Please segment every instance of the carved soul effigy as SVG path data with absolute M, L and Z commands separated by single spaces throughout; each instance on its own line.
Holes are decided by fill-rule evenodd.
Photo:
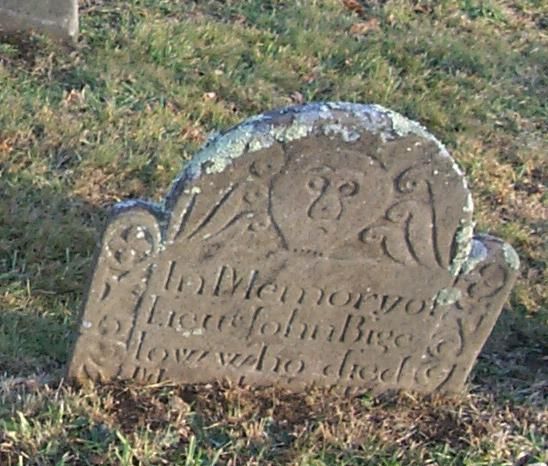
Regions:
M 310 385 L 335 387 L 349 393 L 403 388 L 425 392 L 460 390 L 492 328 L 516 277 L 519 262 L 514 249 L 496 238 L 473 233 L 471 196 L 462 173 L 444 147 L 420 125 L 380 106 L 342 103 L 328 103 L 299 106 L 254 117 L 214 139 L 189 162 L 162 206 L 137 200 L 117 206 L 103 236 L 79 326 L 79 333 L 70 362 L 69 377 L 80 382 L 121 378 L 147 382 L 205 383 L 224 379 L 251 385 L 280 385 L 299 391 Z

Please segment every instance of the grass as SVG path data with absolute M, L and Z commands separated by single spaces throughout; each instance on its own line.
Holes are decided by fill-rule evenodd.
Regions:
M 131 464 L 232 465 L 276 464 L 313 465 L 520 465 L 547 462 L 547 350 L 546 223 L 547 37 L 548 11 L 541 0 L 393 0 L 356 3 L 353 11 L 338 0 L 242 0 L 182 2 L 163 0 L 81 1 L 81 37 L 77 46 L 68 49 L 41 36 L 0 38 L 0 465 L 60 465 Z M 63 384 L 62 373 L 93 250 L 109 205 L 129 197 L 160 199 L 185 162 L 210 135 L 264 110 L 309 100 L 340 100 L 380 103 L 423 123 L 447 145 L 467 174 L 475 200 L 478 229 L 496 234 L 515 246 L 523 262 L 518 283 L 474 371 L 466 393 L 458 397 L 418 397 L 410 393 L 342 400 L 329 393 L 290 394 L 274 389 L 252 390 L 226 386 L 194 387 L 110 385 L 85 393 Z

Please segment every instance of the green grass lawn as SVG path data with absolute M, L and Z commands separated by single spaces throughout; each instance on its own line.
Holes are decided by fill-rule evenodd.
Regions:
M 381 0 L 356 2 L 333 0 L 85 0 L 81 2 L 81 36 L 77 46 L 67 49 L 40 36 L 0 37 L 0 465 L 268 465 L 530 465 L 547 461 L 548 315 L 546 278 L 548 199 L 546 194 L 548 70 L 548 8 L 544 0 Z M 315 100 L 339 100 L 381 104 L 420 122 L 447 145 L 468 176 L 476 207 L 477 230 L 496 234 L 516 247 L 522 262 L 519 280 L 475 368 L 465 394 L 449 397 L 396 394 L 347 400 L 328 393 L 290 394 L 277 389 L 252 390 L 226 386 L 193 387 L 112 385 L 80 392 L 61 381 L 95 245 L 110 205 L 122 199 L 137 197 L 159 200 L 186 162 L 210 134 L 268 109 Z

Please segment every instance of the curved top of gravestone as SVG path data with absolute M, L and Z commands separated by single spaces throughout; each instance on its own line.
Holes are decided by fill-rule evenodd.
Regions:
M 410 281 L 415 275 L 414 267 L 430 269 L 432 277 L 439 277 L 439 268 L 456 276 L 470 252 L 473 229 L 472 216 L 472 199 L 462 172 L 443 145 L 419 124 L 381 106 L 338 102 L 306 104 L 258 115 L 213 138 L 185 167 L 162 206 L 156 206 L 161 218 L 161 243 L 169 244 L 180 237 L 183 228 L 191 229 L 191 217 L 198 221 L 195 202 L 201 198 L 210 198 L 204 204 L 216 206 L 210 218 L 207 211 L 187 240 L 217 238 L 248 218 L 260 216 L 262 206 L 266 217 L 263 222 L 274 232 L 280 247 L 293 253 L 307 253 L 336 261 L 377 260 L 384 257 L 390 270 L 406 265 Z M 220 178 L 226 180 L 224 191 L 219 183 Z M 254 229 L 251 221 L 247 231 Z

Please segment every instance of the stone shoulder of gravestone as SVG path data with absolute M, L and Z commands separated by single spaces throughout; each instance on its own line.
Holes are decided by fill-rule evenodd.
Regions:
M 189 162 L 162 205 L 135 200 L 118 205 L 106 227 L 98 251 L 67 375 L 80 382 L 122 378 L 148 382 L 204 383 L 224 379 L 251 385 L 280 385 L 299 391 L 312 385 L 334 387 L 350 393 L 404 389 L 426 392 L 460 390 L 493 326 L 516 278 L 519 262 L 514 250 L 499 239 L 473 233 L 472 199 L 463 174 L 445 148 L 421 126 L 381 106 L 343 103 L 323 103 L 294 107 L 254 117 L 214 139 Z
M 34 30 L 47 33 L 55 37 L 66 39 L 75 40 L 78 33 L 78 0 L 0 0 L 0 32 L 12 32 L 22 30 Z

